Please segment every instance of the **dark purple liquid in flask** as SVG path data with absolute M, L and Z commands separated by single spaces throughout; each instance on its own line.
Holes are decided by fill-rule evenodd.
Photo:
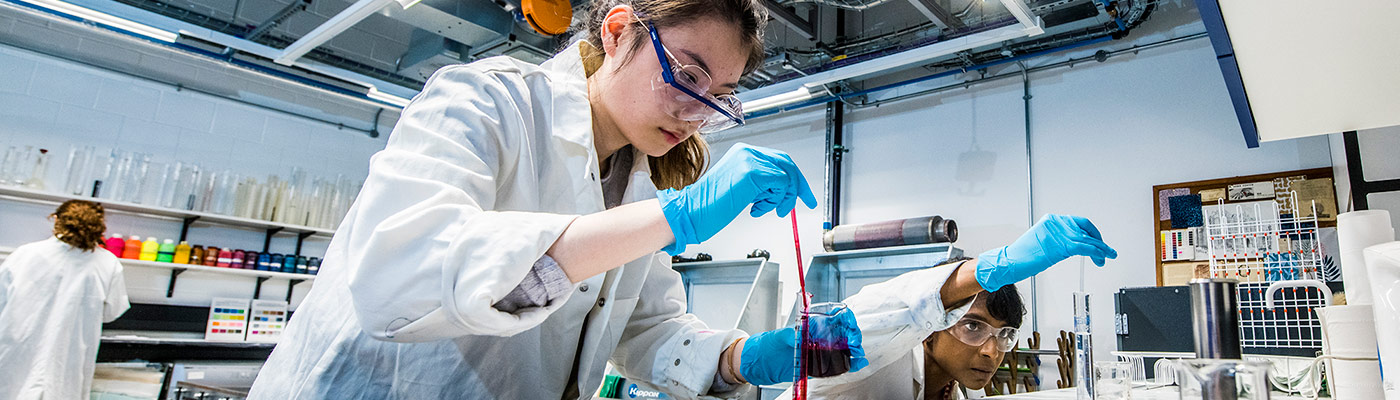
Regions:
M 820 340 L 812 340 L 804 345 L 804 352 L 807 363 L 806 367 L 807 375 L 811 377 L 829 377 L 839 375 L 849 371 L 851 367 L 850 362 L 851 353 L 846 343 L 824 343 Z

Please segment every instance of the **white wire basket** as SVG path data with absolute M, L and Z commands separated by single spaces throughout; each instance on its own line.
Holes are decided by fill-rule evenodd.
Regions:
M 1273 353 L 1264 349 L 1320 350 L 1322 346 L 1321 324 L 1315 310 L 1328 305 L 1331 299 L 1323 288 L 1324 260 L 1319 243 L 1316 204 L 1308 204 L 1315 211 L 1305 217 L 1299 217 L 1296 193 L 1290 192 L 1281 206 L 1273 200 L 1242 204 L 1224 204 L 1223 200 L 1216 205 L 1205 207 L 1204 214 L 1211 277 L 1238 279 L 1239 318 L 1242 346 L 1249 352 Z M 1270 285 L 1281 281 L 1317 281 L 1314 287 L 1301 286 L 1279 290 L 1275 296 L 1273 307 L 1268 307 L 1266 294 Z M 1281 216 L 1279 208 L 1293 211 Z

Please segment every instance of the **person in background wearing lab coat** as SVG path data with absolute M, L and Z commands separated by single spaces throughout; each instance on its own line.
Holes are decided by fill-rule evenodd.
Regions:
M 862 370 L 835 377 L 809 380 L 809 399 L 942 399 L 960 396 L 954 381 L 969 389 L 982 389 L 992 377 L 1006 352 L 1015 344 L 1024 309 L 1014 283 L 1027 279 L 1072 256 L 1087 256 L 1099 267 L 1118 254 L 1104 242 L 1098 229 L 1086 218 L 1053 214 L 1045 216 L 1012 244 L 987 251 L 972 259 L 955 259 L 935 267 L 909 272 L 880 283 L 869 285 L 844 301 L 855 315 L 864 337 L 864 350 L 870 366 Z
M 92 382 L 102 323 L 114 321 L 130 307 L 121 266 L 114 254 L 100 249 L 105 225 L 103 207 L 95 202 L 71 200 L 60 205 L 50 218 L 54 219 L 53 237 L 20 246 L 0 264 L 0 399 L 88 399 Z
M 593 397 L 610 361 L 625 376 L 679 398 L 739 396 L 752 385 L 791 381 L 797 339 L 791 327 L 757 334 L 711 329 L 688 313 L 680 275 L 670 268 L 669 256 L 710 238 L 746 209 L 751 216 L 787 216 L 799 199 L 810 209 L 817 203 L 808 183 L 787 153 L 737 144 L 706 171 L 708 149 L 700 135 L 740 124 L 744 112 L 734 95 L 740 76 L 761 64 L 766 10 L 758 0 L 597 0 L 584 18 L 582 38 L 539 66 L 502 56 L 439 69 L 402 113 L 385 149 L 374 156 L 363 189 L 332 239 L 316 283 L 299 307 L 251 390 L 249 399 L 569 399 Z M 859 330 L 850 312 L 837 316 L 850 339 L 852 371 L 864 367 Z

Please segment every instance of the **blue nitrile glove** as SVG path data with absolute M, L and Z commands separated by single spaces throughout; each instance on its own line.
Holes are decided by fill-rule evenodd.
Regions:
M 1098 229 L 1085 217 L 1047 214 L 1029 230 L 1010 245 L 984 252 L 978 258 L 976 276 L 980 286 L 989 291 L 995 291 L 1006 285 L 1013 284 L 1039 273 L 1072 256 L 1089 256 L 1097 266 L 1103 267 L 1106 259 L 1116 258 L 1118 253 L 1104 242 Z
M 662 249 L 672 255 L 681 254 L 687 245 L 700 243 L 710 238 L 731 222 L 742 210 L 752 205 L 751 216 L 758 217 L 776 209 L 778 217 L 785 217 L 795 206 L 798 197 L 810 208 L 816 207 L 816 200 L 805 178 L 789 156 L 780 151 L 740 143 L 734 145 L 715 165 L 696 182 L 679 190 L 670 189 L 658 191 L 657 195 L 664 214 L 676 240 L 672 245 Z
M 794 361 L 798 344 L 798 333 L 796 327 L 787 327 L 752 335 L 745 341 L 740 358 L 740 373 L 746 381 L 755 385 L 768 385 L 785 382 L 791 382 L 795 376 Z M 851 354 L 851 368 L 849 372 L 854 372 L 868 366 L 869 362 L 864 356 L 861 333 L 853 313 L 848 309 L 843 308 L 835 314 L 836 320 L 844 329 L 847 339 L 847 344 Z

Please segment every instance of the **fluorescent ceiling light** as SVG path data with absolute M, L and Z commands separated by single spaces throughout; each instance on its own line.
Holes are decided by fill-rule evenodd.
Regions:
M 808 86 L 804 86 L 795 90 L 778 94 L 771 96 L 754 100 L 749 102 L 743 103 L 743 109 L 745 113 L 753 113 L 784 106 L 812 99 L 813 95 Z
M 20 0 L 20 1 L 52 10 L 52 11 L 88 21 L 127 31 L 137 35 L 143 36 L 162 41 L 172 43 L 177 40 L 178 34 L 107 14 L 102 12 L 71 4 L 58 0 Z
M 390 94 L 378 91 L 376 87 L 370 85 L 367 95 L 369 98 L 393 105 L 402 108 L 406 107 L 410 102 L 411 100 Z

